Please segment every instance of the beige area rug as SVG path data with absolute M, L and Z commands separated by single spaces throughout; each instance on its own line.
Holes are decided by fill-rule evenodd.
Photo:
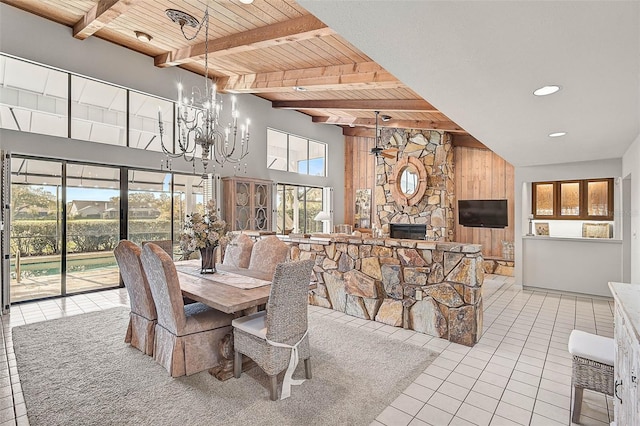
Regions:
M 129 313 L 125 307 L 107 310 L 13 328 L 13 338 L 18 368 L 31 425 L 251 425 L 367 425 L 415 379 L 437 355 L 429 350 L 389 339 L 326 319 L 313 316 L 310 321 L 313 379 L 292 388 L 292 395 L 289 399 L 273 402 L 269 400 L 266 375 L 257 367 L 243 374 L 241 378 L 221 382 L 204 372 L 187 377 L 173 379 L 149 357 L 123 343 Z M 302 378 L 304 374 L 302 361 L 294 377 Z

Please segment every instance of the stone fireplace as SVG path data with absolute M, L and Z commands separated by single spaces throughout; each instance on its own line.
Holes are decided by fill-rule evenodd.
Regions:
M 385 233 L 390 233 L 390 224 L 419 224 L 426 226 L 426 231 L 421 238 L 432 241 L 453 241 L 455 229 L 454 204 L 454 155 L 450 135 L 444 132 L 401 129 L 383 129 L 383 145 L 398 148 L 397 158 L 388 158 L 381 156 L 377 158 L 374 220 Z M 427 189 L 421 200 L 413 205 L 399 205 L 394 198 L 392 186 L 397 172 L 395 165 L 407 157 L 414 157 L 422 163 L 427 173 Z

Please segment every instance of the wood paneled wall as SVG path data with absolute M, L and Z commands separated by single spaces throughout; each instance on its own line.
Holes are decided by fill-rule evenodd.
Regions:
M 502 258 L 502 241 L 514 242 L 514 167 L 489 149 L 482 149 L 463 147 L 454 147 L 455 181 L 455 194 L 456 198 L 455 209 L 456 223 L 454 241 L 466 243 L 481 244 L 483 256 L 488 257 Z M 501 229 L 490 229 L 463 227 L 458 224 L 457 201 L 465 199 L 508 199 L 508 227 Z
M 345 136 L 345 184 L 344 217 L 345 223 L 353 225 L 355 221 L 355 191 L 358 189 L 371 189 L 373 198 L 375 190 L 375 157 L 370 155 L 370 151 L 375 145 L 375 138 Z M 376 206 L 374 205 L 372 199 L 372 206 Z
M 455 191 L 456 201 L 454 205 L 455 223 L 455 234 L 452 241 L 467 243 L 481 244 L 483 248 L 482 252 L 484 257 L 502 258 L 502 241 L 514 242 L 514 167 L 489 149 L 455 146 L 454 151 Z M 370 149 L 376 145 L 373 138 L 345 136 L 345 188 L 344 211 L 345 223 L 354 225 L 355 189 L 371 188 L 373 197 L 375 181 L 375 159 L 369 153 Z M 503 229 L 490 229 L 462 227 L 458 224 L 457 199 L 508 199 L 508 227 Z

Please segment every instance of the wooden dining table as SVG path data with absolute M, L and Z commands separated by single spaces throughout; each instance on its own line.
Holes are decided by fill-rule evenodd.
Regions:
M 216 265 L 220 273 L 207 274 L 199 274 L 200 266 L 200 260 L 176 261 L 175 263 L 183 296 L 207 305 L 220 311 L 238 316 L 245 315 L 259 306 L 267 302 L 270 294 L 272 274 L 224 265 Z M 268 285 L 248 289 L 236 287 L 221 282 L 219 274 L 229 273 L 247 277 L 248 281 L 252 279 L 264 280 Z
M 183 296 L 204 304 L 220 311 L 240 317 L 257 311 L 259 306 L 264 304 L 268 301 L 271 287 L 272 274 L 224 265 L 215 265 L 220 272 L 211 274 L 199 274 L 200 268 L 200 260 L 176 261 L 175 264 Z M 233 360 L 234 356 L 233 343 L 233 329 L 219 341 L 217 349 L 221 356 L 221 363 L 208 372 L 220 380 L 227 380 L 233 376 Z M 247 281 L 262 280 L 269 282 L 269 285 L 245 289 L 222 283 L 221 274 L 230 273 L 247 277 Z M 243 357 L 243 370 L 247 370 L 255 364 L 247 357 Z

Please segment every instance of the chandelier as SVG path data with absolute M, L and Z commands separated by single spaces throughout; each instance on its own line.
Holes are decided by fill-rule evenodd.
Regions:
M 202 177 L 206 179 L 209 172 L 209 164 L 211 160 L 223 167 L 226 162 L 234 165 L 234 175 L 241 167 L 241 161 L 249 154 L 249 119 L 238 127 L 239 116 L 235 96 L 231 96 L 231 120 L 223 130 L 221 123 L 222 100 L 217 91 L 216 84 L 209 78 L 208 57 L 209 25 L 208 2 L 201 22 L 187 12 L 167 8 L 166 13 L 171 20 L 180 25 L 183 36 L 189 41 L 194 40 L 204 25 L 205 33 L 205 55 L 204 89 L 197 87 L 192 88 L 190 95 L 184 95 L 182 84 L 178 84 L 177 117 L 177 127 L 175 149 L 171 146 L 167 147 L 163 139 L 164 129 L 161 111 L 158 115 L 161 146 L 166 158 L 161 167 L 171 169 L 171 159 L 182 157 L 193 165 L 194 174 L 198 159 L 196 148 L 201 146 L 200 159 L 203 168 Z M 196 28 L 194 35 L 190 37 L 185 33 L 185 26 Z M 244 162 L 244 172 L 248 166 Z

